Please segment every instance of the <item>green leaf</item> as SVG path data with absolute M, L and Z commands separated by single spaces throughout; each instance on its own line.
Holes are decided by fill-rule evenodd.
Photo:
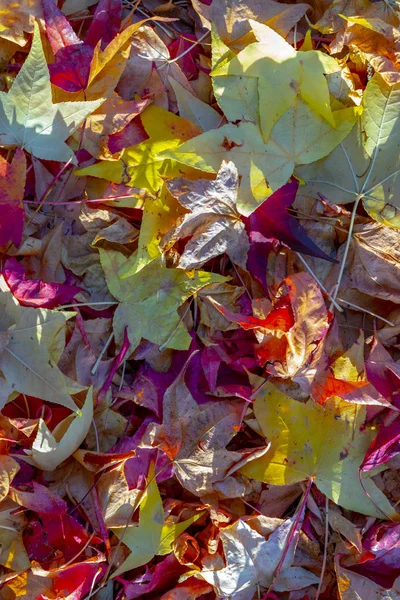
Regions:
M 249 20 L 257 42 L 250 44 L 229 62 L 219 65 L 212 71 L 212 76 L 217 77 L 229 75 L 252 77 L 257 78 L 258 86 L 260 123 L 264 140 L 267 141 L 274 125 L 278 120 L 295 102 L 299 96 L 315 114 L 321 117 L 334 128 L 336 124 L 331 108 L 328 86 L 324 74 L 327 70 L 320 51 L 298 52 L 271 28 L 255 21 Z M 237 88 L 241 83 L 237 81 Z
M 88 175 L 127 185 L 146 189 L 153 193 L 159 190 L 163 181 L 162 177 L 169 177 L 178 176 L 183 174 L 174 161 L 166 160 L 162 154 L 164 150 L 175 148 L 185 141 L 199 134 L 202 131 L 190 122 L 158 106 L 151 105 L 141 114 L 141 119 L 149 139 L 141 143 L 125 149 L 119 161 L 102 161 L 92 166 L 74 171 L 78 175 Z
M 76 411 L 77 407 L 69 394 L 74 393 L 86 388 L 65 378 L 57 365 L 63 351 L 65 342 L 65 323 L 72 313 L 63 313 L 52 310 L 20 306 L 11 293 L 0 291 L 0 337 L 5 339 L 0 345 L 0 371 L 4 374 L 7 384 L 7 393 L 12 390 L 59 404 Z M 0 397 L 3 398 L 0 389 Z
M 177 310 L 185 301 L 197 291 L 212 283 L 226 282 L 228 278 L 203 271 L 191 272 L 186 272 L 179 269 L 167 268 L 155 261 L 147 265 L 138 272 L 129 276 L 120 277 L 128 261 L 123 254 L 110 250 L 99 249 L 101 262 L 110 292 L 120 303 L 114 314 L 113 327 L 117 343 L 122 344 L 125 328 L 127 329 L 132 352 L 138 345 L 143 338 L 161 346 L 182 350 L 189 347 L 191 338 L 181 320 Z
M 394 211 L 389 209 L 385 212 L 384 205 L 388 203 L 400 208 L 400 162 L 399 158 L 400 140 L 400 84 L 389 86 L 380 74 L 375 74 L 369 82 L 365 91 L 363 103 L 364 109 L 360 122 L 343 142 L 324 160 L 306 167 L 299 168 L 296 173 L 307 185 L 299 191 L 303 196 L 315 198 L 318 191 L 331 201 L 337 203 L 353 202 L 359 198 L 363 199 L 364 208 L 380 221 L 379 211 L 382 211 L 382 222 L 387 225 L 394 216 Z
M 206 131 L 216 128 L 222 120 L 222 116 L 213 108 L 192 94 L 176 80 L 171 77 L 169 79 L 177 100 L 180 116 L 190 121 L 199 127 L 201 130 Z
M 7 147 L 18 146 L 30 153 L 38 158 L 65 162 L 71 159 L 75 162 L 73 152 L 65 141 L 79 126 L 89 114 L 99 107 L 103 99 L 87 102 L 64 102 L 57 104 L 53 104 L 49 73 L 42 46 L 38 24 L 35 23 L 35 30 L 31 50 L 8 93 L 0 92 L 0 145 Z
M 397 520 L 399 516 L 371 479 L 363 476 L 363 485 L 369 495 L 366 494 L 359 480 L 359 467 L 375 434 L 371 429 L 360 430 L 365 418 L 365 409 L 332 399 L 322 407 L 310 400 L 304 404 L 290 398 L 269 383 L 259 393 L 254 404 L 255 415 L 264 435 L 272 445 L 266 455 L 247 464 L 239 471 L 249 477 L 275 485 L 283 485 L 303 481 L 312 477 L 318 489 L 332 500 L 344 508 L 379 518 L 387 516 Z
M 148 483 L 142 497 L 140 508 L 139 523 L 128 527 L 112 528 L 113 532 L 132 552 L 112 576 L 115 577 L 149 562 L 156 555 L 164 555 L 172 552 L 172 544 L 176 538 L 201 517 L 203 513 L 199 513 L 180 523 L 165 523 L 163 505 L 156 481 L 154 463 L 151 463 L 148 475 Z
M 295 165 L 311 163 L 327 155 L 348 135 L 360 111 L 356 108 L 341 109 L 333 113 L 337 124 L 335 129 L 319 117 L 314 114 L 306 104 L 298 100 L 279 120 L 273 128 L 270 139 L 265 143 L 258 128 L 252 123 L 227 124 L 220 128 L 205 133 L 190 140 L 173 150 L 165 151 L 164 156 L 194 168 L 209 172 L 218 172 L 222 160 L 233 161 L 242 177 L 238 197 L 238 211 L 247 216 L 268 196 L 285 184 L 292 175 Z

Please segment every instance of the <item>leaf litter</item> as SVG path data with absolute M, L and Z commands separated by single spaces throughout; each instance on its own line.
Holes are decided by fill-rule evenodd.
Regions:
M 400 13 L 394 0 L 287 3 L 270 0 L 171 0 L 65 0 L 19 0 L 0 3 L 0 597 L 9 600 L 107 599 L 294 600 L 400 598 L 400 489 L 399 243 Z

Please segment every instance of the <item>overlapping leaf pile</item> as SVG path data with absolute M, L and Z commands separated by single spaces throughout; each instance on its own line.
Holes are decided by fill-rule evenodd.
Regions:
M 269 0 L 64 0 L 0 0 L 0 599 L 107 600 L 273 599 L 294 600 L 400 598 L 400 394 L 399 336 L 400 332 L 400 48 L 398 3 L 394 0 L 322 0 L 300 3 Z

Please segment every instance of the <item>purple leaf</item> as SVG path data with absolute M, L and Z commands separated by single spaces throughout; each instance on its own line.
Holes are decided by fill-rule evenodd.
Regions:
M 276 191 L 269 197 L 248 217 L 243 219 L 250 239 L 250 249 L 247 262 L 247 267 L 250 272 L 262 285 L 266 291 L 266 272 L 268 256 L 274 245 L 278 242 L 296 251 L 333 262 L 337 262 L 326 254 L 311 240 L 302 226 L 298 223 L 297 219 L 289 214 L 287 210 L 294 202 L 299 185 L 297 181 L 291 181 Z
M 373 553 L 374 557 L 359 564 L 346 568 L 372 580 L 386 589 L 390 589 L 399 575 L 400 555 L 400 525 L 395 523 L 385 523 L 375 525 L 369 530 L 363 541 L 363 548 L 368 554 Z
M 360 470 L 364 471 L 368 471 L 379 465 L 383 464 L 387 462 L 400 451 L 400 421 L 397 421 L 386 427 L 382 425 L 377 436 L 372 442 L 360 467 Z
M 47 283 L 41 280 L 27 280 L 23 266 L 14 258 L 9 258 L 5 264 L 2 274 L 11 292 L 21 305 L 25 306 L 45 308 L 53 308 L 59 305 L 70 303 L 77 294 L 82 291 L 80 287 L 57 283 Z

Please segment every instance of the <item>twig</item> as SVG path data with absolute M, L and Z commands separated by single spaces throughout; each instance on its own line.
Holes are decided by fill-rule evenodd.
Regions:
M 357 310 L 361 311 L 370 315 L 382 321 L 391 326 L 396 326 L 396 324 L 375 313 L 357 305 L 350 302 L 341 298 L 337 298 L 338 302 L 344 303 Z
M 357 210 L 360 200 L 360 196 L 355 201 L 351 217 L 347 239 L 338 277 L 332 296 L 333 296 L 333 300 L 336 300 L 340 287 L 341 282 L 344 272 L 352 238 L 353 231 Z M 333 303 L 329 309 L 332 310 Z

